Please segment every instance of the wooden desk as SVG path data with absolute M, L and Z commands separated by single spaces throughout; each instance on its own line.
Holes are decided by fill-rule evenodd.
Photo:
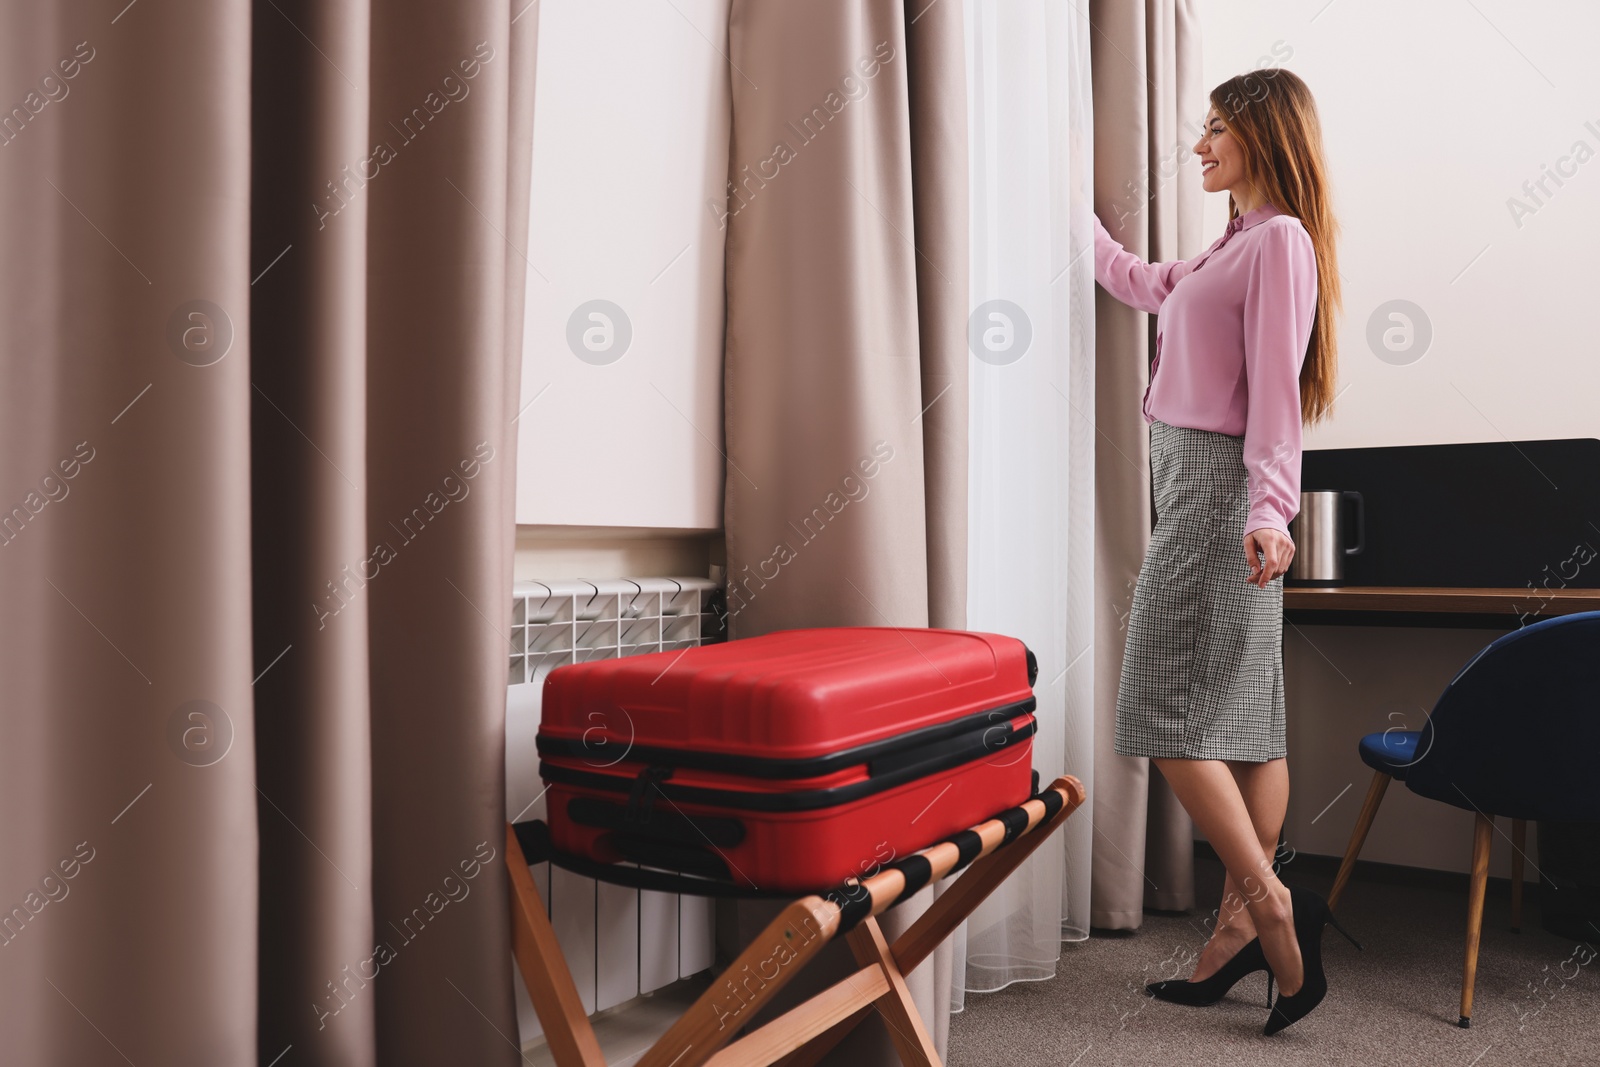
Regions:
M 1387 587 L 1369 586 L 1311 587 L 1285 585 L 1284 610 L 1288 621 L 1306 624 L 1393 625 L 1514 629 L 1542 619 L 1600 609 L 1600 589 L 1562 589 L 1537 591 L 1525 588 Z

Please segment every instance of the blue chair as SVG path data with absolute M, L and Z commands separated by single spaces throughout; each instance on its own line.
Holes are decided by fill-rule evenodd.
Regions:
M 1512 819 L 1512 928 L 1519 929 L 1526 820 L 1600 821 L 1600 783 L 1595 779 L 1600 760 L 1600 610 L 1543 620 L 1496 639 L 1468 662 L 1443 691 L 1422 730 L 1377 732 L 1361 739 L 1359 755 L 1376 772 L 1328 900 L 1332 907 L 1342 894 L 1390 780 L 1399 779 L 1417 795 L 1476 812 L 1459 1027 L 1469 1027 L 1494 816 Z

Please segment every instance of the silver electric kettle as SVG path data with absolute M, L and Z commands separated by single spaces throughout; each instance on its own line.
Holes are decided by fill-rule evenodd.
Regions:
M 1357 491 L 1315 491 L 1301 493 L 1299 512 L 1290 524 L 1289 531 L 1295 546 L 1295 553 L 1285 583 L 1312 586 L 1341 586 L 1345 579 L 1345 558 L 1362 552 L 1364 548 L 1364 499 Z M 1354 544 L 1347 547 L 1343 504 L 1347 499 L 1354 504 Z

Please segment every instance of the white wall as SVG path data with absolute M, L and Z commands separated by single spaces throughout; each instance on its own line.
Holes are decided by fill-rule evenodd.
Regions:
M 1600 279 L 1593 256 L 1600 227 L 1600 72 L 1591 49 L 1600 36 L 1600 5 L 1582 0 L 1527 5 L 1507 0 L 1412 0 L 1400 5 L 1358 0 L 1200 0 L 1206 88 L 1287 47 L 1292 53 L 1285 63 L 1311 86 L 1322 118 L 1336 211 L 1344 229 L 1340 248 L 1345 304 L 1341 336 L 1341 389 L 1335 419 L 1306 436 L 1308 449 L 1600 435 L 1600 358 L 1586 314 Z M 1432 346 L 1418 361 L 1399 367 L 1376 358 L 1365 337 L 1370 313 L 1393 298 L 1421 306 L 1433 326 Z M 1534 206 L 1522 187 L 1569 154 L 1580 139 L 1596 157 L 1584 164 L 1518 225 L 1506 203 L 1514 196 Z M 1226 222 L 1226 197 L 1209 197 L 1205 241 L 1219 237 Z M 1197 181 L 1190 163 L 1178 180 Z
M 1504 0 L 1416 0 L 1392 5 L 1360 0 L 1200 0 L 1206 88 L 1275 54 L 1310 85 L 1322 116 L 1335 205 L 1343 230 L 1340 251 L 1345 304 L 1341 333 L 1340 397 L 1332 420 L 1307 434 L 1307 449 L 1600 436 L 1600 356 L 1587 317 L 1600 276 L 1593 257 L 1600 228 L 1600 72 L 1588 51 L 1600 36 L 1600 6 L 1575 0 L 1526 5 Z M 1501 631 L 1308 626 L 1286 629 L 1285 667 L 1294 789 L 1284 835 L 1291 846 L 1308 853 L 1341 854 L 1371 775 L 1354 754 L 1358 736 L 1405 720 L 1414 727 L 1461 664 Z M 1464 871 L 1470 849 L 1471 814 L 1415 797 L 1399 785 L 1389 791 L 1363 858 Z M 1432 325 L 1432 344 L 1419 360 L 1398 364 L 1380 359 L 1366 341 L 1368 320 L 1380 305 L 1396 298 L 1418 304 Z M 1563 187 L 1548 179 L 1537 204 L 1522 187 L 1571 154 L 1580 140 L 1587 162 L 1567 161 Z M 1219 237 L 1226 222 L 1226 198 L 1208 198 L 1205 241 Z M 1505 875 L 1509 845 L 1497 836 L 1493 873 Z M 1507 204 L 1513 196 L 1535 209 L 1516 223 Z M 1191 156 L 1176 180 L 1196 182 Z
M 726 27 L 728 0 L 678 0 L 660 5 L 615 0 L 542 0 L 540 17 L 530 224 L 527 236 L 512 235 L 529 257 L 522 402 L 529 405 L 519 420 L 518 524 L 695 529 L 721 528 L 722 470 L 723 235 L 705 202 L 725 197 L 729 109 Z M 569 320 L 581 306 L 599 298 L 620 307 L 632 337 L 621 357 L 603 364 L 604 351 L 580 359 L 568 342 Z M 612 315 L 613 343 L 625 327 Z
M 725 562 L 725 545 L 722 535 L 653 529 L 627 529 L 566 526 L 523 526 L 518 529 L 514 569 L 515 581 L 568 579 L 595 580 L 623 576 L 709 576 L 711 565 Z

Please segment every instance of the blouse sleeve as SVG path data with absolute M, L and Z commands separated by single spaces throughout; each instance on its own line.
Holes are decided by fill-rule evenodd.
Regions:
M 1299 510 L 1302 428 L 1299 375 L 1309 344 L 1318 294 L 1317 265 L 1311 238 L 1297 220 L 1273 221 L 1264 224 L 1243 305 L 1243 335 L 1248 407 L 1242 457 L 1247 470 L 1250 506 L 1244 533 L 1267 527 L 1288 534 L 1288 524 Z
M 1096 214 L 1095 219 L 1095 279 L 1116 299 L 1141 311 L 1155 314 L 1177 281 L 1189 272 L 1187 261 L 1150 264 L 1128 251 L 1110 235 Z

